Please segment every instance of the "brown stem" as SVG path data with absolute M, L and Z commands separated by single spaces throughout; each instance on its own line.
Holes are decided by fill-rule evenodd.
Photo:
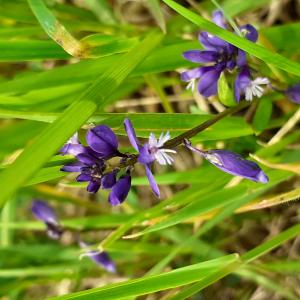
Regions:
M 183 143 L 184 139 L 189 139 L 206 129 L 225 117 L 231 114 L 233 114 L 237 112 L 250 105 L 250 102 L 249 102 L 243 101 L 245 102 L 242 102 L 238 105 L 234 107 L 227 109 L 224 111 L 220 113 L 211 119 L 206 121 L 203 123 L 191 129 L 172 139 L 166 142 L 163 146 L 163 148 L 174 148 L 182 143 Z

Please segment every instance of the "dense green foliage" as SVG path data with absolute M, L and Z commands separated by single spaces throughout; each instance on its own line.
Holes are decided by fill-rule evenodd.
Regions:
M 111 207 L 107 201 L 108 192 L 103 190 L 94 195 L 85 192 L 86 183 L 75 182 L 74 177 L 59 170 L 64 164 L 73 161 L 72 156 L 62 156 L 57 152 L 76 130 L 84 138 L 87 129 L 97 124 L 109 125 L 120 138 L 120 147 L 123 152 L 133 152 L 123 127 L 123 119 L 130 118 L 140 139 L 167 131 L 175 137 L 211 119 L 227 107 L 237 106 L 233 99 L 232 82 L 222 77 L 219 81 L 219 96 L 206 99 L 185 89 L 185 83 L 180 81 L 180 72 L 196 65 L 182 58 L 182 52 L 201 48 L 196 35 L 202 29 L 246 51 L 252 67 L 259 76 L 268 77 L 282 89 L 298 82 L 300 73 L 299 54 L 300 22 L 294 19 L 293 1 L 286 1 L 285 19 L 280 19 L 281 1 L 276 8 L 270 0 L 258 1 L 227 0 L 221 1 L 182 1 L 164 0 L 126 1 L 86 0 L 82 1 L 0 0 L 0 158 L 1 162 L 0 183 L 0 298 L 7 299 L 227 299 L 253 299 L 261 291 L 263 299 L 299 299 L 299 234 L 300 230 L 297 201 L 300 195 L 299 105 L 290 102 L 284 94 L 272 89 L 237 113 L 225 117 L 192 138 L 192 143 L 203 149 L 223 148 L 237 152 L 258 162 L 270 180 L 265 184 L 232 177 L 180 146 L 173 166 L 154 166 L 154 174 L 162 193 L 162 199 L 156 199 L 151 192 L 143 168 L 137 165 L 132 180 L 132 188 L 126 201 L 118 207 Z M 35 197 L 47 201 L 55 208 L 61 224 L 67 230 L 60 241 L 49 240 L 42 221 L 35 220 L 31 212 L 31 203 Z M 209 17 L 217 5 L 223 8 L 228 22 L 252 23 L 259 30 L 259 40 L 255 44 L 210 22 Z M 87 258 L 78 259 L 82 251 L 77 244 L 78 234 L 98 249 L 108 251 L 117 266 L 117 273 L 110 274 Z

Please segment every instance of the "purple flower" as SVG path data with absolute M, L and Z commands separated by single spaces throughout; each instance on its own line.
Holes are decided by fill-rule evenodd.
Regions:
M 256 29 L 251 25 L 249 24 L 245 24 L 247 25 L 240 26 L 239 29 L 241 33 L 245 38 L 254 43 L 257 41 L 258 37 L 258 33 Z M 246 52 L 238 48 L 237 47 L 237 52 L 236 63 L 239 68 L 242 68 L 247 65 L 247 63 Z
M 99 125 L 89 130 L 86 136 L 86 139 L 88 144 L 90 148 L 94 151 L 101 157 L 105 158 L 113 156 L 118 153 L 118 141 L 116 136 L 112 130 L 112 129 L 107 126 L 103 125 Z
M 226 69 L 232 70 L 236 66 L 235 60 L 236 48 L 232 45 L 215 36 L 213 36 L 206 32 L 201 32 L 199 35 L 199 41 L 203 46 L 205 50 L 191 50 L 183 53 L 184 58 L 192 62 L 205 64 L 209 62 L 210 66 L 203 66 L 181 73 L 181 79 L 191 83 L 187 86 L 194 88 L 195 80 L 199 79 L 198 88 L 199 93 L 206 97 L 208 97 L 217 94 L 217 83 L 222 71 Z M 226 30 L 227 27 L 222 11 L 215 11 L 213 14 L 213 22 Z
M 217 150 L 219 149 L 213 150 L 203 151 L 193 147 L 189 141 L 185 141 L 186 147 L 202 156 L 216 167 L 225 172 L 235 176 L 239 176 L 256 182 L 267 183 L 269 180 L 267 176 L 255 162 L 247 160 L 242 157 L 238 154 L 227 150 Z
M 109 201 L 113 207 L 114 206 L 121 204 L 126 198 L 130 190 L 131 186 L 131 178 L 130 173 L 123 176 L 113 185 L 112 190 L 109 196 Z
M 79 244 L 84 250 L 85 248 L 85 253 L 84 253 L 80 255 L 80 259 L 83 257 L 87 256 L 88 257 L 97 264 L 103 267 L 109 272 L 115 273 L 116 271 L 116 267 L 114 263 L 109 256 L 107 252 L 103 251 L 98 251 L 90 249 L 88 245 L 85 243 L 81 241 L 80 240 Z
M 63 233 L 62 229 L 59 224 L 58 220 L 54 211 L 46 202 L 39 200 L 34 200 L 31 208 L 32 212 L 36 218 L 44 222 L 47 227 L 47 233 L 50 238 L 55 239 L 59 239 Z
M 221 39 L 206 32 L 201 32 L 199 35 L 199 41 L 203 46 L 205 50 L 191 50 L 183 53 L 184 58 L 192 62 L 204 64 L 210 64 L 207 66 L 203 66 L 186 71 L 181 74 L 181 79 L 189 83 L 186 87 L 194 89 L 195 83 L 199 78 L 198 86 L 198 90 L 200 94 L 206 97 L 212 96 L 217 94 L 218 82 L 221 73 L 227 70 L 232 71 L 235 67 L 244 68 L 247 64 L 246 53 L 242 50 Z M 238 28 L 245 38 L 253 42 L 257 42 L 258 34 L 255 28 L 251 24 L 247 24 Z M 212 17 L 213 22 L 224 29 L 228 29 L 223 13 L 220 11 L 214 11 Z M 251 95 L 254 95 L 253 91 L 260 93 L 260 87 L 257 88 L 258 84 L 264 84 L 259 82 L 254 82 L 255 86 L 250 90 L 252 91 Z M 239 86 L 239 80 L 235 85 Z M 240 91 L 239 99 L 242 93 Z M 235 92 L 238 94 L 239 90 Z M 244 89 L 243 94 L 245 94 Z
M 286 96 L 293 102 L 297 104 L 300 104 L 300 84 L 298 84 L 300 83 L 296 84 L 288 88 L 285 92 Z
M 248 66 L 244 66 L 241 70 L 236 78 L 234 88 L 234 93 L 236 102 L 240 102 L 241 97 L 244 96 L 247 101 L 252 101 L 254 96 L 259 98 L 263 95 L 264 89 L 260 86 L 263 85 L 267 85 L 271 82 L 266 78 L 259 77 L 253 80 L 251 80 L 251 76 L 249 67 Z
M 76 136 L 76 143 L 68 143 L 61 149 L 73 149 L 72 153 L 68 152 L 68 153 L 76 156 L 77 160 L 76 162 L 63 166 L 60 170 L 67 172 L 80 172 L 80 175 L 75 179 L 79 182 L 89 182 L 87 189 L 88 192 L 95 193 L 102 187 L 104 189 L 110 189 L 116 182 L 116 171 L 106 174 L 104 174 L 106 167 L 105 161 L 111 157 L 119 154 L 118 149 L 118 141 L 113 131 L 108 127 L 104 125 L 100 125 L 90 129 L 87 133 L 86 138 L 88 145 L 87 147 L 82 146 Z M 73 154 L 75 145 L 81 145 L 81 151 L 76 151 L 76 154 Z
M 67 154 L 75 156 L 79 154 L 84 152 L 85 150 L 84 146 L 79 142 L 78 137 L 78 133 L 76 132 L 68 141 L 59 151 L 62 155 L 66 155 Z
M 152 163 L 156 160 L 163 165 L 172 164 L 173 158 L 167 153 L 176 153 L 176 150 L 166 149 L 162 148 L 165 142 L 170 139 L 170 134 L 167 132 L 165 136 L 162 132 L 158 140 L 153 133 L 150 134 L 148 142 L 143 145 L 139 142 L 136 136 L 135 131 L 130 120 L 125 118 L 124 124 L 127 135 L 131 144 L 135 150 L 139 152 L 138 161 L 144 165 L 146 171 L 146 175 L 149 181 L 151 187 L 154 193 L 158 197 L 160 197 L 159 189 L 153 175 L 151 171 L 151 167 Z

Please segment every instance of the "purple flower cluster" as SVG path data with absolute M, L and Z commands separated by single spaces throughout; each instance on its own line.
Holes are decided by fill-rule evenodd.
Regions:
M 31 209 L 34 216 L 38 219 L 45 223 L 47 229 L 47 233 L 50 238 L 58 240 L 62 235 L 64 231 L 62 227 L 59 223 L 58 219 L 52 207 L 48 205 L 45 201 L 38 200 L 34 200 Z M 107 252 L 103 251 L 98 251 L 90 249 L 88 245 L 84 241 L 79 240 L 79 245 L 85 252 L 79 257 L 87 256 L 93 261 L 97 264 L 100 265 L 110 272 L 116 272 L 116 268 L 115 265 L 109 256 Z
M 71 154 L 75 156 L 77 161 L 63 166 L 62 170 L 68 172 L 80 172 L 76 179 L 79 183 L 83 181 L 89 182 L 87 186 L 87 191 L 95 193 L 101 188 L 106 189 L 111 189 L 109 197 L 109 201 L 113 206 L 121 204 L 126 198 L 131 186 L 131 174 L 135 164 L 139 163 L 143 165 L 151 188 L 156 196 L 160 198 L 160 191 L 151 170 L 152 164 L 156 161 L 162 165 L 169 165 L 173 163 L 174 159 L 169 155 L 177 153 L 174 149 L 164 148 L 165 143 L 171 138 L 169 133 L 163 134 L 163 132 L 157 140 L 153 133 L 150 134 L 148 141 L 143 144 L 138 140 L 132 124 L 129 119 L 124 119 L 124 125 L 129 141 L 138 154 L 121 153 L 118 149 L 118 140 L 112 129 L 104 125 L 100 125 L 93 128 L 87 132 L 86 139 L 88 146 L 83 146 L 79 141 L 77 135 L 71 138 L 61 150 L 62 154 Z M 238 154 L 225 150 L 217 150 L 201 151 L 191 146 L 190 142 L 185 139 L 184 143 L 186 147 L 198 153 L 221 170 L 230 174 L 263 183 L 267 182 L 268 178 L 256 163 L 244 159 Z M 118 158 L 118 163 L 114 168 L 110 162 L 111 158 Z
M 232 74 L 236 68 L 238 73 L 238 74 L 235 80 L 234 87 L 234 93 L 236 102 L 240 101 L 242 97 L 249 101 L 253 100 L 253 96 L 261 97 L 263 93 L 263 88 L 259 85 L 269 84 L 269 80 L 266 78 L 257 78 L 252 80 L 251 70 L 247 64 L 246 53 L 242 50 L 223 40 L 206 32 L 201 32 L 198 38 L 205 50 L 191 50 L 183 53 L 183 57 L 188 60 L 195 63 L 208 64 L 203 66 L 192 69 L 181 73 L 181 79 L 186 82 L 189 82 L 187 88 L 191 87 L 193 90 L 197 79 L 198 81 L 198 90 L 200 94 L 206 97 L 209 97 L 217 94 L 218 86 L 218 81 L 222 72 L 228 71 Z M 258 37 L 257 30 L 250 23 L 239 27 L 240 33 L 247 39 L 252 42 L 256 42 Z M 217 25 L 227 30 L 229 29 L 223 14 L 221 11 L 214 11 L 212 17 L 213 22 Z
M 88 182 L 87 191 L 95 194 L 100 188 L 105 189 L 110 189 L 109 202 L 114 206 L 121 204 L 126 198 L 131 187 L 131 173 L 133 166 L 128 162 L 135 157 L 131 154 L 121 153 L 118 149 L 118 140 L 112 129 L 105 125 L 100 125 L 91 129 L 87 132 L 86 139 L 88 146 L 84 146 L 79 142 L 77 134 L 72 137 L 64 146 L 60 151 L 63 154 L 69 154 L 75 156 L 77 161 L 63 166 L 61 170 L 67 172 L 80 172 L 76 179 L 79 182 Z M 154 194 L 159 198 L 160 192 L 151 170 L 152 163 L 156 160 L 162 165 L 171 164 L 174 159 L 167 153 L 176 153 L 176 151 L 169 149 L 162 149 L 163 144 L 170 139 L 169 133 L 163 134 L 157 140 L 152 132 L 148 141 L 143 146 L 138 140 L 136 136 L 135 131 L 129 119 L 125 119 L 124 122 L 125 129 L 131 144 L 138 153 L 138 162 L 144 165 L 149 182 Z M 118 165 L 114 168 L 110 162 L 114 158 L 119 158 Z M 119 166 L 123 164 L 128 166 L 122 170 Z

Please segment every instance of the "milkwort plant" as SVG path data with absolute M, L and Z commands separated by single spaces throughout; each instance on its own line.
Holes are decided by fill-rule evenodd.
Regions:
M 28 0 L 24 1 L 1 1 L 0 18 L 0 135 L 1 139 L 0 206 L 4 208 L 0 216 L 0 296 L 9 299 L 51 299 L 55 300 L 124 299 L 219 299 L 230 298 L 299 299 L 299 224 L 297 200 L 299 196 L 299 157 L 300 83 L 299 49 L 298 44 L 300 28 L 296 1 L 219 1 L 226 8 L 224 13 L 215 0 L 210 1 L 220 9 L 212 12 L 212 21 L 201 16 L 209 16 L 213 5 L 208 1 L 159 0 L 139 1 L 107 1 Z M 37 199 L 47 199 L 63 209 L 64 216 L 58 214 L 46 201 Z M 31 233 L 41 229 L 41 222 L 50 241 Z M 97 202 L 103 194 L 108 195 L 108 201 L 113 207 Z M 145 183 L 161 201 L 143 192 Z M 125 202 L 131 187 L 137 185 L 129 202 Z M 198 40 L 190 41 L 185 40 L 199 30 Z M 75 132 L 89 128 L 84 139 Z M 118 138 L 123 123 L 127 137 Z M 87 268 L 88 259 L 101 268 Z M 33 200 L 30 215 L 25 202 Z M 32 213 L 36 221 L 26 220 Z M 184 91 L 185 85 L 194 92 Z M 102 268 L 113 274 L 101 273 Z M 80 184 L 72 184 L 75 177 Z M 88 193 L 77 186 L 85 186 Z
M 143 165 L 151 188 L 154 194 L 160 198 L 160 191 L 151 170 L 152 164 L 156 161 L 162 165 L 171 165 L 175 159 L 169 154 L 176 155 L 175 147 L 183 144 L 189 149 L 199 154 L 221 170 L 227 173 L 254 181 L 264 183 L 268 182 L 268 177 L 255 162 L 243 159 L 240 155 L 226 150 L 214 150 L 202 151 L 193 147 L 190 141 L 185 137 L 191 137 L 201 130 L 193 129 L 183 134 L 179 138 L 172 140 L 169 132 L 161 134 L 158 140 L 152 132 L 147 142 L 143 144 L 137 139 L 135 131 L 131 122 L 129 119 L 124 119 L 124 125 L 129 141 L 138 154 L 121 153 L 118 149 L 118 140 L 112 129 L 105 125 L 98 125 L 88 131 L 86 135 L 86 139 L 88 146 L 83 146 L 78 139 L 77 133 L 68 141 L 60 151 L 63 155 L 70 154 L 76 156 L 76 162 L 63 166 L 61 170 L 67 172 L 75 172 L 80 173 L 76 179 L 79 182 L 89 182 L 87 186 L 87 192 L 96 193 L 100 188 L 111 190 L 108 200 L 112 206 L 121 204 L 126 198 L 129 192 L 131 185 L 131 175 L 135 164 L 139 163 Z M 113 166 L 111 162 L 112 158 L 118 158 L 117 165 Z

